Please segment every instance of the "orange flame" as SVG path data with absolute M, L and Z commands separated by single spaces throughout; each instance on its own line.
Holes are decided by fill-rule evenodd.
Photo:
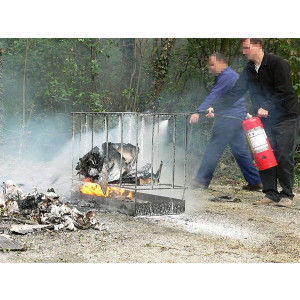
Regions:
M 126 198 L 133 198 L 133 194 L 132 191 L 127 191 L 123 188 L 115 187 L 108 186 L 107 189 L 106 193 L 104 194 L 99 184 L 97 184 L 86 179 L 86 183 L 81 186 L 80 189 L 81 193 L 86 194 L 94 195 L 102 197 L 107 197 L 122 196 Z

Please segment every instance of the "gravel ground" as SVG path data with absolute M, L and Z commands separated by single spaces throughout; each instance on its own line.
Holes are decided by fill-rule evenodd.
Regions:
M 25 235 L 13 235 L 14 239 L 27 244 L 29 250 L 22 252 L 0 252 L 0 262 L 46 262 L 55 263 L 59 262 L 120 263 L 150 262 L 164 263 L 235 262 L 239 263 L 248 262 L 300 262 L 300 217 L 300 205 L 298 192 L 292 208 L 273 207 L 258 207 L 251 205 L 254 201 L 263 197 L 263 193 L 243 191 L 240 186 L 234 187 L 227 185 L 212 185 L 210 189 L 205 191 L 194 190 L 186 193 L 186 213 L 179 215 L 158 216 L 146 217 L 133 217 L 117 213 L 98 211 L 97 218 L 108 227 L 105 231 L 97 231 L 92 229 L 73 232 L 67 231 L 55 232 L 48 230 Z M 237 198 L 242 202 L 214 202 L 209 200 L 219 195 L 229 195 Z M 0 227 L 10 226 L 7 222 L 1 221 Z

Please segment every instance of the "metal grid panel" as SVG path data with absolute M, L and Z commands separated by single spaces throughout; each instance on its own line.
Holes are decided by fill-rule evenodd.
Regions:
M 117 112 L 103 113 L 105 112 L 72 112 L 72 181 L 79 181 L 83 180 L 80 175 L 76 175 L 74 165 L 79 158 L 89 151 L 96 145 L 111 141 L 116 142 L 121 144 L 121 159 L 123 151 L 123 143 L 130 143 L 142 151 L 140 154 L 137 150 L 135 165 L 136 175 L 134 184 L 127 184 L 122 182 L 122 173 L 120 170 L 120 175 L 119 186 L 135 190 L 174 189 L 183 189 L 183 195 L 186 188 L 187 143 L 188 127 L 188 118 L 191 113 L 157 113 Z M 170 161 L 171 165 L 168 166 L 171 171 L 171 175 L 166 182 L 153 183 L 153 178 L 154 166 L 158 167 L 158 163 L 161 158 L 160 148 L 161 144 L 161 125 L 163 121 L 167 121 L 169 125 L 168 130 L 172 135 L 172 139 L 170 144 L 172 148 L 170 157 L 173 157 Z M 151 163 L 151 185 L 138 185 L 137 178 L 137 171 L 145 159 L 144 156 L 146 142 L 150 140 L 151 142 L 147 149 L 151 149 L 150 157 Z M 182 143 L 181 147 L 184 149 L 183 170 L 176 170 L 176 155 L 178 144 L 178 132 L 177 128 L 179 122 L 183 130 L 181 137 Z M 183 180 L 178 184 L 175 183 L 176 172 L 181 172 L 183 176 Z M 149 130 L 148 134 L 145 134 L 145 122 L 147 123 Z M 151 128 L 151 137 L 148 136 Z

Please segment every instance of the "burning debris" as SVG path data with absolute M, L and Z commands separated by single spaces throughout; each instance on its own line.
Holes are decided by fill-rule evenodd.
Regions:
M 150 182 L 152 177 L 154 182 L 159 182 L 162 166 L 162 161 L 157 172 L 153 175 L 151 170 L 152 166 L 149 162 L 139 170 L 131 169 L 136 161 L 137 152 L 140 150 L 131 144 L 125 144 L 121 147 L 121 143 L 113 143 L 109 142 L 102 144 L 102 152 L 100 152 L 99 148 L 95 147 L 81 158 L 76 166 L 77 174 L 80 174 L 94 182 L 98 183 L 101 187 L 105 195 L 106 192 L 107 183 L 113 183 L 119 180 L 121 173 L 123 183 L 134 183 L 137 176 L 137 184 L 146 184 Z
M 117 198 L 121 197 L 125 199 L 132 199 L 134 196 L 132 191 L 127 191 L 123 188 L 115 187 L 111 186 L 107 187 L 105 194 L 104 192 L 100 185 L 91 181 L 86 179 L 84 184 L 80 187 L 80 192 L 84 194 L 94 195 L 106 198 L 110 197 Z
M 73 112 L 72 117 L 72 197 L 77 200 L 92 203 L 100 209 L 119 212 L 134 216 L 141 215 L 177 214 L 185 211 L 185 203 L 183 199 L 185 190 L 186 158 L 184 162 L 183 170 L 184 176 L 183 186 L 175 184 L 176 172 L 175 164 L 176 160 L 176 115 L 172 114 L 167 120 L 163 120 L 169 114 L 131 113 Z M 173 161 L 168 153 L 160 148 L 165 145 L 168 125 L 168 121 L 173 116 Z M 166 161 L 173 162 L 170 176 L 167 176 L 161 183 L 162 162 L 160 157 L 166 157 Z M 158 195 L 162 189 L 181 189 L 183 193 L 180 198 Z M 105 137 L 105 142 L 88 149 L 89 145 L 95 145 L 95 140 L 99 141 Z M 114 139 L 119 138 L 118 143 L 109 142 L 108 138 Z M 148 118 L 152 123 L 152 129 L 146 125 Z M 128 129 L 122 125 L 129 118 Z M 185 138 L 187 138 L 187 122 L 185 122 Z M 114 131 L 114 125 L 118 123 L 118 132 Z M 132 142 L 136 140 L 136 146 L 123 141 Z M 148 157 L 152 161 L 140 162 Z M 78 151 L 81 153 L 76 163 L 73 158 L 78 158 Z M 79 145 L 73 143 L 78 139 Z M 83 148 L 88 150 L 82 154 Z M 141 194 L 139 190 L 146 190 Z M 150 194 L 153 189 L 157 191 Z M 110 133 L 110 127 L 114 132 Z M 84 140 L 84 147 L 81 146 Z M 96 133 L 97 139 L 94 138 Z
M 3 216 L 8 216 L 14 214 L 19 214 L 26 217 L 29 220 L 34 220 L 40 224 L 51 225 L 50 227 L 57 231 L 63 229 L 74 231 L 78 229 L 85 229 L 92 228 L 100 230 L 105 229 L 99 223 L 95 216 L 95 211 L 81 212 L 74 208 L 69 207 L 68 203 L 63 203 L 59 201 L 59 195 L 56 194 L 53 189 L 48 190 L 47 193 L 38 193 L 37 190 L 26 195 L 13 181 L 9 180 L 3 183 L 3 190 L 0 199 L 1 199 L 0 208 L 2 205 Z

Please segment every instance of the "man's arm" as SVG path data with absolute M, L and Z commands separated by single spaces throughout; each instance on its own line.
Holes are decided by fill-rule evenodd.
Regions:
M 224 95 L 224 90 L 227 86 L 229 83 L 229 78 L 226 76 L 223 76 L 219 77 L 216 83 L 210 93 L 206 98 L 203 103 L 199 106 L 197 110 L 200 111 L 205 110 L 212 106 L 218 100 Z M 196 113 L 190 117 L 190 123 L 193 124 L 197 123 L 199 120 L 199 115 L 200 114 Z
M 232 105 L 244 95 L 247 90 L 248 90 L 249 86 L 248 78 L 246 68 L 244 68 L 244 69 L 236 83 L 232 89 L 228 92 L 216 103 L 215 103 L 209 107 L 213 107 L 214 111 L 219 111 Z
M 225 77 L 227 76 L 221 76 L 223 77 L 219 78 L 209 94 L 204 101 L 198 108 L 198 110 L 205 110 L 209 108 L 210 107 L 224 95 L 224 90 L 227 86 L 229 82 L 229 78 Z

